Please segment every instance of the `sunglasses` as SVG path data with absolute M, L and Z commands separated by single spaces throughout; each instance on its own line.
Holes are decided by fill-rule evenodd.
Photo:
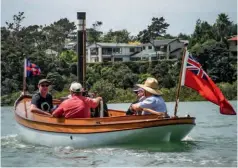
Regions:
M 50 85 L 41 85 L 41 87 L 48 87 Z

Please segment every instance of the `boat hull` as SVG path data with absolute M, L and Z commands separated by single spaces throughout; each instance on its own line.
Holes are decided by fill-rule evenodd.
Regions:
M 19 133 L 22 140 L 29 143 L 43 145 L 52 147 L 53 146 L 69 146 L 82 148 L 102 145 L 119 144 L 128 144 L 132 143 L 132 144 L 136 142 L 137 144 L 144 143 L 158 143 L 161 141 L 181 141 L 192 129 L 195 126 L 191 124 L 177 125 L 171 125 L 154 127 L 128 130 L 109 132 L 102 133 L 84 134 L 75 134 L 61 133 L 41 131 L 32 129 L 18 124 Z
M 57 118 L 43 114 L 33 113 L 29 111 L 31 97 L 26 96 L 22 96 L 15 102 L 15 117 L 19 130 L 19 134 L 22 140 L 34 144 L 49 146 L 59 146 L 86 147 L 102 145 L 119 144 L 128 144 L 152 143 L 157 143 L 160 141 L 181 141 L 192 129 L 195 125 L 195 118 L 190 116 L 184 117 L 166 118 L 155 115 L 133 116 L 126 116 L 125 112 L 116 110 L 108 110 L 109 117 L 83 118 L 68 119 L 62 118 Z M 60 100 L 54 100 L 54 104 L 59 104 Z

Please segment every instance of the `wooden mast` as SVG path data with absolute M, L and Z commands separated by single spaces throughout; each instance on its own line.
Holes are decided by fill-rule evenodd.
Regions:
M 178 116 L 177 115 L 177 112 L 179 100 L 179 96 L 181 88 L 181 81 L 183 69 L 185 55 L 186 53 L 186 46 L 185 44 L 183 51 L 182 61 L 180 70 L 179 81 L 177 89 L 176 98 L 176 100 L 174 112 L 174 117 Z
M 85 51 L 86 46 L 85 43 L 86 40 L 85 35 L 85 23 L 86 13 L 84 12 L 77 12 L 77 17 L 78 21 L 77 28 L 77 53 L 78 59 L 77 72 L 78 82 L 82 84 L 85 89 L 85 73 L 86 69 L 85 64 L 86 64 Z
M 24 58 L 24 65 L 23 78 L 23 95 L 27 94 L 26 93 L 26 78 L 27 72 L 26 68 L 27 64 L 27 60 L 28 59 Z

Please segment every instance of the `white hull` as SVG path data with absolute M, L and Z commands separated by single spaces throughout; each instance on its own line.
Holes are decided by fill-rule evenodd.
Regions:
M 29 143 L 43 145 L 52 147 L 53 146 L 63 146 L 82 147 L 86 147 L 109 144 L 130 143 L 157 143 L 160 141 L 179 141 L 183 139 L 191 130 L 194 126 L 193 124 L 173 125 L 162 126 L 146 128 L 129 130 L 112 132 L 99 133 L 83 134 L 74 134 L 60 133 L 41 131 L 36 130 L 28 128 L 17 123 L 20 135 L 23 141 L 25 141 Z

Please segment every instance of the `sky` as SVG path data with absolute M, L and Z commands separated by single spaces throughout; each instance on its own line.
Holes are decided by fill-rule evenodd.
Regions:
M 126 29 L 133 35 L 137 35 L 141 30 L 146 29 L 151 22 L 152 17 L 165 17 L 166 22 L 170 24 L 166 32 L 175 36 L 181 33 L 192 34 L 195 28 L 196 20 L 200 18 L 202 21 L 206 21 L 211 24 L 215 22 L 219 13 L 226 13 L 232 22 L 237 23 L 237 0 L 1 0 L 1 26 L 5 26 L 6 21 L 11 22 L 14 14 L 20 12 L 24 12 L 26 17 L 23 22 L 24 27 L 35 24 L 40 25 L 48 25 L 62 18 L 67 18 L 71 21 L 77 21 L 77 12 L 86 12 L 86 27 L 90 28 L 95 21 L 102 21 L 103 23 L 101 30 L 105 33 L 111 29 L 118 30 Z

